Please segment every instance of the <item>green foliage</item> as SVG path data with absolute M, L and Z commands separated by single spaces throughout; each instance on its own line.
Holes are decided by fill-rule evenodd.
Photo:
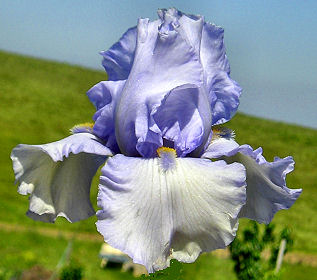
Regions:
M 271 224 L 265 226 L 263 233 L 261 233 L 258 224 L 252 220 L 250 223 L 250 227 L 244 229 L 242 238 L 236 237 L 229 247 L 230 249 L 232 259 L 235 263 L 234 270 L 239 280 L 248 280 L 263 279 L 267 280 L 280 279 L 280 274 L 274 273 L 274 270 L 281 240 L 285 238 L 287 246 L 284 254 L 290 249 L 293 244 L 293 239 L 291 236 L 291 232 L 289 228 L 284 228 L 280 234 L 277 242 L 275 242 L 274 228 L 275 226 Z M 261 254 L 265 248 L 271 247 L 271 254 L 268 266 L 265 262 Z
M 257 224 L 254 222 L 252 222 L 252 227 L 244 230 L 243 234 L 243 238 L 241 241 L 237 236 L 230 246 L 231 257 L 235 263 L 234 269 L 239 279 L 244 280 L 250 279 L 250 280 L 262 278 L 264 274 L 262 270 L 262 267 L 260 262 L 261 258 L 261 253 L 265 244 L 264 240 L 268 237 L 259 238 L 259 230 Z
M 77 263 L 73 262 L 71 262 L 71 263 L 63 267 L 60 274 L 60 280 L 81 280 L 83 276 L 83 267 Z

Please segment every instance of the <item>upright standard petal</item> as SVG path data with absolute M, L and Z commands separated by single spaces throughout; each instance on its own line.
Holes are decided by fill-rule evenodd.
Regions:
M 117 153 L 119 152 L 119 148 L 116 140 L 114 120 L 115 108 L 120 95 L 126 82 L 124 79 L 119 81 L 104 81 L 100 82 L 91 88 L 87 93 L 90 100 L 93 103 L 97 110 L 93 118 L 95 122 L 92 132 L 100 138 L 105 142 L 106 146 L 110 148 L 113 152 Z
M 108 50 L 100 53 L 103 57 L 102 65 L 103 65 L 108 75 L 108 79 L 114 81 L 119 80 L 123 80 L 127 79 L 133 64 L 135 53 L 136 46 L 137 30 L 135 26 L 126 31 L 117 43 L 116 43 Z
M 158 15 L 164 22 L 163 27 L 167 30 L 175 28 L 182 38 L 195 49 L 196 53 L 199 54 L 201 63 L 204 71 L 204 82 L 209 94 L 210 103 L 212 114 L 213 124 L 220 124 L 230 120 L 237 109 L 239 104 L 239 99 L 241 92 L 241 88 L 235 81 L 230 78 L 230 68 L 225 49 L 223 36 L 224 32 L 223 28 L 207 22 L 201 16 L 187 15 L 173 8 L 166 10 L 159 10 Z
M 178 155 L 179 156 L 183 157 L 199 147 L 204 145 L 208 138 L 210 131 L 210 126 L 211 114 L 209 105 L 204 93 L 201 92 L 203 88 L 198 88 L 194 85 L 185 85 L 174 89 L 166 95 L 160 106 L 158 107 L 153 115 L 153 119 L 161 131 L 163 138 L 173 142 Z
M 158 151 L 161 157 L 149 159 L 126 157 L 122 155 L 117 155 L 109 159 L 103 168 L 99 186 L 98 203 L 101 210 L 97 212 L 98 221 L 96 227 L 110 245 L 130 255 L 135 263 L 139 263 L 145 265 L 149 272 L 166 268 L 169 264 L 170 259 L 174 258 L 180 261 L 189 263 L 195 261 L 201 252 L 209 251 L 227 246 L 234 238 L 238 225 L 237 217 L 240 210 L 245 201 L 245 168 L 239 163 L 227 165 L 224 161 L 212 162 L 206 159 L 180 158 L 175 158 L 176 153 L 170 154 L 170 148 L 163 148 L 163 151 Z
M 227 58 L 224 43 L 224 30 L 223 28 L 207 22 L 204 22 L 202 32 L 202 36 L 200 50 L 200 54 L 204 68 L 209 74 L 213 71 L 222 70 L 229 74 L 230 72 L 230 67 L 229 62 Z
M 209 92 L 210 101 L 212 113 L 212 125 L 216 125 L 224 123 L 230 120 L 237 110 L 239 105 L 239 98 L 241 94 L 242 90 L 238 83 L 231 79 L 228 73 L 219 70 L 213 75 L 208 75 L 206 85 Z
M 235 81 L 230 78 L 230 66 L 226 55 L 223 37 L 224 30 L 216 25 L 205 22 L 203 27 L 201 44 L 200 49 L 200 56 L 204 71 L 205 79 L 205 84 L 209 93 L 211 107 L 213 120 L 212 119 L 213 125 L 220 124 L 229 121 L 236 111 L 239 105 L 239 99 L 242 89 Z
M 79 133 L 56 142 L 42 145 L 27 145 L 21 144 L 14 148 L 11 154 L 16 181 L 20 183 L 18 190 L 19 193 L 25 195 L 30 194 L 30 205 L 27 215 L 33 219 L 48 222 L 54 222 L 58 216 L 62 216 L 71 222 L 75 222 L 89 217 L 95 214 L 89 198 L 91 181 L 98 168 L 112 152 L 106 147 L 98 141 L 96 137 L 88 133 Z
M 171 30 L 176 29 L 177 31 L 184 40 L 195 49 L 196 53 L 199 54 L 202 34 L 202 30 L 204 23 L 203 17 L 191 15 L 187 15 L 178 10 L 174 8 L 168 9 L 159 9 L 158 14 L 159 18 L 163 21 L 160 31 L 167 33 Z
M 239 146 L 233 139 L 215 138 L 211 143 L 203 155 L 202 158 L 221 158 L 225 159 L 227 163 L 237 162 L 241 163 L 245 166 L 247 175 L 247 199 L 246 204 L 242 209 L 239 216 L 255 220 L 261 223 L 270 223 L 277 211 L 290 208 L 302 192 L 302 189 L 290 189 L 286 187 L 286 175 L 294 169 L 294 162 L 291 156 L 283 159 L 275 158 L 273 162 L 267 162 L 262 155 L 262 149 L 253 150 L 249 145 L 245 145 Z
M 151 22 L 147 19 L 140 19 L 138 25 L 137 46 L 133 65 L 128 79 L 124 88 L 116 109 L 116 136 L 120 149 L 125 155 L 133 156 L 141 154 L 144 157 L 155 156 L 156 149 L 162 145 L 162 136 L 151 115 L 159 105 L 167 93 L 180 86 L 187 84 L 192 84 L 198 87 L 202 86 L 203 79 L 201 66 L 198 55 L 195 51 L 179 34 L 176 29 L 169 30 L 165 30 L 161 21 L 157 21 Z M 149 148 L 143 149 L 143 145 Z

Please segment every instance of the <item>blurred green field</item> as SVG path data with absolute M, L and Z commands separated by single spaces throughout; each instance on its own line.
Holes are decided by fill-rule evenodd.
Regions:
M 85 94 L 88 89 L 98 82 L 107 78 L 105 73 L 59 63 L 51 62 L 0 52 L 0 168 L 0 253 L 2 257 L 0 261 L 0 269 L 26 269 L 37 263 L 49 269 L 54 268 L 67 243 L 65 239 L 57 237 L 50 237 L 38 234 L 4 230 L 3 224 L 9 224 L 32 228 L 56 229 L 62 232 L 87 233 L 97 234 L 94 224 L 96 217 L 74 224 L 70 224 L 60 218 L 54 225 L 35 222 L 25 216 L 28 205 L 28 198 L 17 194 L 9 155 L 13 147 L 20 143 L 33 144 L 47 143 L 69 136 L 69 129 L 75 124 L 91 121 L 94 109 Z M 235 130 L 237 141 L 241 144 L 247 143 L 255 148 L 262 146 L 267 159 L 272 161 L 274 156 L 284 157 L 290 155 L 294 157 L 296 163 L 294 172 L 289 175 L 287 181 L 289 188 L 303 188 L 302 195 L 290 210 L 279 212 L 273 220 L 278 230 L 287 225 L 293 229 L 295 239 L 294 252 L 306 253 L 317 259 L 317 225 L 316 221 L 317 207 L 317 130 L 260 119 L 238 113 L 226 126 Z M 101 241 L 75 240 L 74 247 L 74 254 L 85 267 L 85 279 L 132 279 L 130 274 L 122 274 L 118 271 L 100 271 L 98 253 Z M 196 263 L 183 266 L 189 279 L 225 279 L 234 279 L 231 261 L 221 259 L 205 254 Z M 317 268 L 301 265 L 286 264 L 284 276 L 288 279 L 300 279 L 300 275 L 305 274 L 305 279 L 317 279 Z M 96 206 L 98 176 L 95 177 L 91 192 L 91 199 Z M 240 229 L 244 227 L 246 221 L 242 220 Z
M 0 277 L 3 269 L 20 272 L 36 265 L 40 265 L 50 271 L 54 270 L 59 259 L 68 243 L 66 239 L 61 236 L 54 238 L 45 236 L 31 232 L 29 233 L 0 231 L 0 246 L 1 250 L 0 271 Z M 77 240 L 75 234 L 72 256 L 78 263 L 84 267 L 84 273 L 85 279 L 101 280 L 105 279 L 114 280 L 129 280 L 136 279 L 128 272 L 120 272 L 120 267 L 112 269 L 101 269 L 98 254 L 100 247 L 100 242 L 92 240 L 83 241 Z M 218 258 L 211 254 L 204 254 L 199 257 L 199 260 L 192 264 L 183 264 L 183 280 L 203 280 L 207 279 L 220 280 L 228 280 L 236 279 L 233 269 L 233 265 L 232 261 L 228 259 Z M 284 263 L 282 270 L 282 280 L 296 279 L 315 280 L 317 275 L 317 267 L 313 267 L 301 264 L 292 264 Z

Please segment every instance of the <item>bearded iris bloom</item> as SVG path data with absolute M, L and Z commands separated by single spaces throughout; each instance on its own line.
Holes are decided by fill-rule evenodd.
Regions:
M 147 19 L 139 19 L 137 27 L 131 28 L 109 50 L 102 52 L 104 67 L 110 80 L 100 82 L 88 91 L 88 97 L 96 108 L 93 125 L 85 124 L 72 128 L 73 135 L 56 142 L 42 145 L 19 145 L 13 149 L 11 156 L 16 179 L 19 183 L 18 192 L 24 195 L 30 194 L 30 203 L 27 215 L 37 221 L 54 222 L 59 215 L 73 223 L 96 214 L 89 199 L 91 181 L 97 170 L 102 165 L 98 196 L 97 229 L 109 244 L 126 253 L 137 263 L 145 265 L 149 272 L 166 268 L 172 258 L 186 263 L 194 262 L 201 253 L 225 247 L 232 242 L 236 234 L 239 218 L 244 217 L 268 224 L 278 210 L 290 208 L 300 194 L 302 189 L 288 190 L 285 180 L 286 174 L 293 170 L 294 162 L 291 157 L 275 158 L 274 162 L 267 162 L 260 149 L 253 150 L 250 146 L 236 144 L 232 130 L 218 127 L 233 117 L 239 104 L 240 86 L 230 78 L 230 69 L 223 42 L 223 29 L 204 21 L 203 17 L 183 14 L 175 9 L 158 11 L 159 19 L 152 22 Z

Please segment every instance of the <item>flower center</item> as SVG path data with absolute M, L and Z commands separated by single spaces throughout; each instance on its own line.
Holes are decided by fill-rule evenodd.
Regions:
M 157 149 L 157 153 L 160 159 L 159 161 L 161 169 L 164 171 L 170 170 L 174 168 L 176 164 L 176 162 L 177 154 L 175 149 L 167 147 L 161 147 Z

